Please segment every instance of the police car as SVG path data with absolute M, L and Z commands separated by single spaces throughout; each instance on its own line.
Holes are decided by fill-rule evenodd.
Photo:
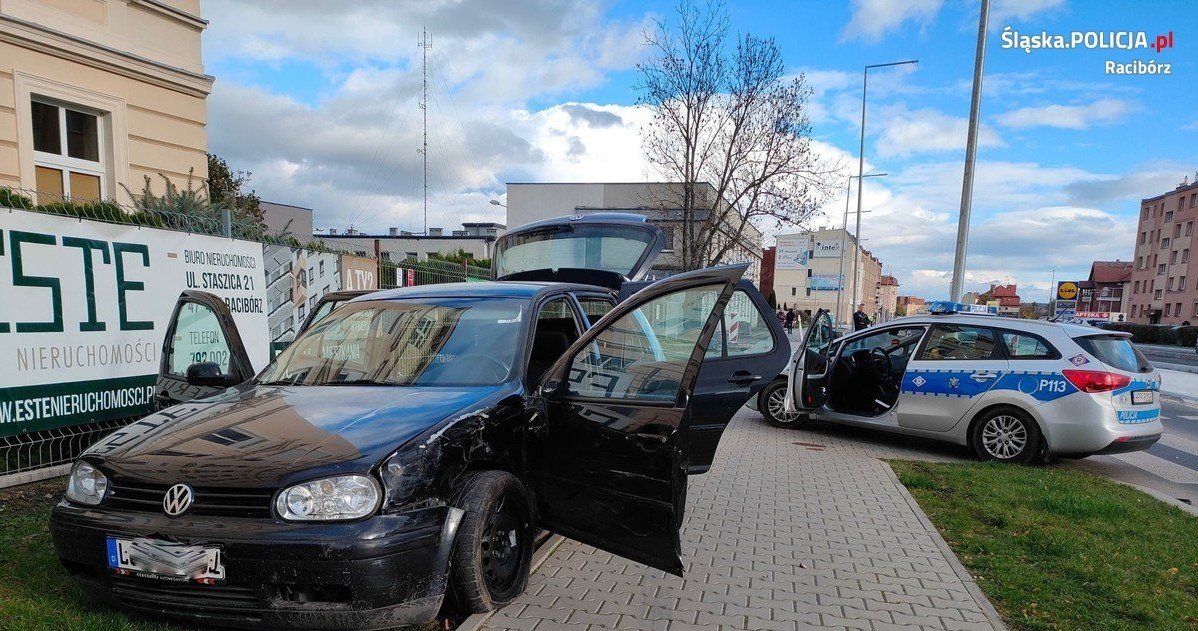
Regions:
M 990 307 L 952 303 L 933 303 L 929 314 L 901 318 L 838 338 L 834 335 L 832 319 L 825 310 L 818 311 L 791 361 L 785 414 L 766 416 L 774 426 L 796 427 L 815 419 L 965 444 L 981 459 L 1026 463 L 1047 456 L 1079 457 L 1147 449 L 1161 437 L 1159 373 L 1131 343 L 1129 334 L 1076 325 L 1001 317 Z

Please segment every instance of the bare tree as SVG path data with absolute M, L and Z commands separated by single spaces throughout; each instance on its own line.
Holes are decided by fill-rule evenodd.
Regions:
M 674 15 L 675 23 L 657 22 L 655 31 L 645 33 L 646 44 L 654 50 L 649 61 L 639 64 L 638 103 L 654 110 L 653 120 L 644 132 L 643 147 L 648 160 L 668 178 L 681 184 L 680 199 L 658 201 L 659 205 L 669 205 L 681 212 L 680 246 L 674 246 L 684 270 L 715 264 L 742 239 L 746 224 L 775 220 L 778 224 L 803 222 L 828 194 L 839 170 L 813 155 L 810 145 L 810 123 L 805 109 L 811 92 L 802 76 L 787 78 L 780 49 L 773 39 L 743 35 L 731 51 L 728 40 L 729 24 L 724 3 L 714 0 L 698 7 L 695 0 L 681 0 Z

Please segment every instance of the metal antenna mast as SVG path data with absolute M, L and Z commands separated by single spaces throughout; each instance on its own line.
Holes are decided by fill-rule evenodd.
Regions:
M 422 29 L 421 39 L 418 43 L 422 50 L 422 99 L 420 105 L 423 116 L 423 132 L 422 147 L 418 150 L 423 156 L 423 188 L 424 234 L 428 235 L 428 165 L 427 102 L 428 91 L 427 70 L 427 51 L 432 45 L 428 41 L 426 29 Z

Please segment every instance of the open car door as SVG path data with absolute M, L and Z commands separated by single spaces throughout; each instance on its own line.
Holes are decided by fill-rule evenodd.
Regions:
M 700 474 L 709 471 L 723 432 L 734 415 L 749 399 L 758 395 L 784 368 L 790 356 L 790 344 L 780 323 L 764 297 L 749 280 L 741 278 L 724 311 L 723 318 L 709 345 L 697 380 L 691 412 L 688 416 L 686 453 L 689 473 Z
M 535 402 L 539 408 L 528 428 L 528 476 L 540 503 L 541 526 L 615 554 L 679 575 L 682 571 L 680 533 L 686 497 L 685 421 L 693 406 L 695 384 L 709 340 L 718 329 L 724 309 L 747 265 L 742 264 L 694 271 L 670 277 L 649 286 L 618 305 L 591 328 L 547 371 Z
M 505 234 L 496 241 L 492 272 L 494 280 L 569 282 L 601 286 L 617 290 L 623 282 L 644 278 L 666 243 L 664 232 L 641 215 L 626 213 L 591 213 L 550 219 L 518 227 Z
M 819 309 L 813 316 L 799 346 L 792 355 L 788 385 L 789 394 L 787 408 L 802 411 L 809 411 L 817 409 L 823 405 L 827 398 L 826 381 L 831 362 L 828 352 L 835 335 L 833 322 L 830 314 L 825 309 Z
M 183 402 L 216 394 L 224 389 L 247 381 L 254 376 L 252 365 L 231 313 L 222 299 L 210 293 L 196 290 L 187 290 L 181 293 L 166 331 L 156 387 L 156 405 L 159 409 Z

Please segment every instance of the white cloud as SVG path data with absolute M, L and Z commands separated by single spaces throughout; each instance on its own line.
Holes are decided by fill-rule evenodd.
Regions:
M 875 119 L 882 129 L 877 142 L 878 155 L 884 157 L 906 156 L 919 153 L 965 149 L 968 126 L 968 119 L 949 116 L 932 109 L 909 111 L 904 106 L 885 107 Z M 980 125 L 978 135 L 978 147 L 1000 147 L 1006 145 L 996 132 L 986 125 Z M 867 118 L 867 131 L 870 124 Z
M 1087 105 L 1069 106 L 1056 104 L 1038 107 L 1026 107 L 998 115 L 994 118 L 1004 126 L 1015 128 L 1026 128 L 1040 126 L 1079 130 L 1086 129 L 1091 126 L 1112 123 L 1137 110 L 1138 106 L 1132 102 L 1114 99 L 1104 99 Z
M 908 21 L 916 21 L 925 26 L 932 21 L 943 5 L 943 0 L 852 0 L 852 15 L 841 36 L 842 41 L 859 39 L 870 42 L 877 42 L 890 31 L 898 28 Z

